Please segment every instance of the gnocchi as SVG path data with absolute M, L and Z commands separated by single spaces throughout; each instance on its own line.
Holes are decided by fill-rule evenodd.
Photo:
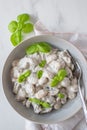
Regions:
M 77 78 L 73 75 L 74 65 L 71 60 L 71 56 L 69 54 L 66 50 L 62 51 L 60 51 L 57 49 L 52 48 L 50 52 L 46 53 L 41 52 L 37 52 L 33 54 L 29 55 L 25 55 L 23 58 L 14 60 L 12 64 L 11 74 L 11 78 L 13 85 L 13 92 L 16 96 L 16 100 L 21 102 L 28 108 L 31 106 L 33 106 L 34 112 L 38 114 L 41 113 L 47 113 L 53 110 L 54 109 L 56 110 L 61 109 L 62 106 L 68 102 L 68 100 L 71 100 L 75 98 L 77 94 L 78 90 Z M 42 64 L 45 63 L 47 64 Z M 40 67 L 39 65 L 40 63 Z

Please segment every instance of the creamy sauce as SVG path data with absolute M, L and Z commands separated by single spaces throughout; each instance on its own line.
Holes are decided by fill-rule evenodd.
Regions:
M 34 112 L 37 113 L 47 113 L 53 110 L 54 109 L 59 109 L 70 100 L 74 99 L 76 97 L 78 90 L 77 81 L 76 77 L 73 76 L 73 72 L 74 66 L 71 60 L 71 58 L 67 51 L 66 50 L 62 51 L 60 51 L 56 49 L 52 49 L 49 53 L 37 53 L 30 55 L 25 55 L 23 58 L 14 60 L 12 64 L 11 75 L 11 79 L 14 85 L 13 86 L 13 93 L 15 94 L 17 101 L 21 101 L 23 104 L 24 105 L 29 108 L 31 106 L 33 106 Z M 50 83 L 52 79 L 60 69 L 64 69 L 62 68 L 66 69 L 67 73 L 67 75 L 56 87 L 52 87 L 51 88 Z M 29 98 L 36 98 L 46 102 L 50 104 L 50 108 L 44 108 L 40 105 L 36 103 L 32 102 L 29 101 Z M 23 82 L 19 83 L 18 80 L 19 76 L 27 71 L 28 70 L 32 71 L 31 72 L 30 76 L 26 78 L 27 79 Z M 43 74 L 41 78 L 39 79 L 38 80 L 37 71 L 42 70 L 43 72 Z M 45 59 L 46 63 L 44 67 L 40 67 L 39 64 L 43 59 L 44 61 Z M 58 97 L 59 92 L 63 94 L 63 98 Z

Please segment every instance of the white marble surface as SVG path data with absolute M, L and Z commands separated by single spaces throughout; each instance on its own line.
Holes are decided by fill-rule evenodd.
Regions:
M 17 114 L 9 104 L 3 92 L 1 78 L 2 80 L 2 71 L 4 63 L 7 57 L 13 48 L 9 40 L 9 36 L 10 36 L 8 29 L 8 23 L 13 19 L 19 14 L 24 12 L 28 12 L 23 6 L 23 1 L 21 0 L 0 0 L 0 14 L 1 18 L 0 23 L 0 130 L 24 130 L 25 126 L 24 118 Z
M 56 19 L 57 16 L 54 17 L 54 13 L 53 15 L 52 12 L 48 11 L 48 7 L 46 5 L 50 5 L 49 4 L 49 0 L 47 0 L 48 2 L 46 3 L 46 0 L 27 0 L 0 0 L 0 130 L 24 130 L 25 125 L 24 118 L 23 118 L 14 111 L 12 107 L 11 107 L 7 101 L 7 100 L 4 95 L 2 87 L 2 83 L 1 79 L 2 75 L 2 71 L 4 63 L 7 57 L 13 48 L 9 40 L 9 37 L 10 35 L 7 27 L 9 22 L 14 19 L 15 19 L 18 14 L 23 13 L 29 13 L 33 16 L 38 16 L 40 20 L 44 23 L 46 27 L 48 27 L 49 30 L 55 30 L 55 28 L 57 28 L 56 32 L 57 31 L 63 28 L 62 24 L 60 28 L 58 28 L 59 20 L 58 23 L 53 21 L 57 20 Z M 75 4 L 76 6 L 76 13 L 75 17 L 78 16 L 80 21 L 79 23 L 77 18 L 76 23 L 76 25 L 74 21 L 74 27 L 73 26 L 73 22 L 71 19 L 70 21 L 71 24 L 72 22 L 72 28 L 68 28 L 67 26 L 63 26 L 66 28 L 66 27 L 71 30 L 68 31 L 71 31 L 73 27 L 74 29 L 74 31 L 80 30 L 80 32 L 87 32 L 87 19 L 86 15 L 87 9 L 87 2 L 86 0 L 71 0 L 74 1 L 73 7 Z M 55 4 L 57 2 L 61 3 L 60 2 L 60 0 L 54 0 Z M 47 19 L 47 15 L 46 11 L 48 12 L 49 12 L 48 16 L 49 16 Z M 46 10 L 42 8 L 44 4 L 44 8 L 46 6 Z M 69 22 L 69 20 L 68 22 L 69 17 L 67 17 L 67 23 Z M 66 11 L 64 18 L 66 16 L 67 10 Z M 50 21 L 51 19 L 51 23 L 50 25 Z M 62 2 L 63 2 L 63 0 L 61 0 Z M 69 1 L 67 0 L 66 0 L 67 2 Z M 71 5 L 70 2 L 69 5 Z M 43 18 L 46 17 L 45 19 Z M 43 2 L 45 1 L 45 3 Z M 76 1 L 76 3 L 74 2 Z M 56 11 L 58 11 L 57 9 Z M 53 20 L 54 18 L 55 20 Z M 65 31 L 67 31 L 66 29 Z M 52 3 L 52 0 L 51 1 Z M 52 7 L 52 4 L 51 5 Z M 55 11 L 54 12 L 55 14 Z M 74 13 L 75 15 L 75 12 Z M 59 17 L 59 14 L 58 15 Z M 77 26 L 78 25 L 80 26 Z

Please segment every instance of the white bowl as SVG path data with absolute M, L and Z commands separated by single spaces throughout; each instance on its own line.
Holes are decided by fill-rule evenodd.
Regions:
M 59 110 L 53 111 L 49 113 L 40 115 L 34 113 L 32 109 L 30 108 L 26 108 L 26 107 L 22 105 L 22 103 L 16 101 L 14 95 L 12 91 L 12 84 L 10 75 L 11 65 L 12 61 L 15 59 L 22 58 L 25 54 L 25 49 L 31 44 L 35 42 L 45 41 L 49 43 L 53 46 L 57 48 L 63 49 L 68 49 L 72 55 L 79 63 L 82 69 L 82 74 L 83 72 L 82 78 L 82 82 L 83 88 L 84 86 L 87 94 L 87 64 L 87 63 L 83 55 L 82 54 L 75 46 L 68 42 L 55 36 L 45 35 L 41 35 L 39 36 L 35 36 L 25 41 L 24 41 L 11 52 L 6 61 L 5 65 L 3 69 L 3 73 L 2 77 L 3 85 L 4 92 L 8 100 L 11 105 L 16 111 L 17 112 L 22 116 L 29 120 L 33 121 L 37 123 L 43 123 L 50 124 L 57 123 L 57 122 L 65 120 L 76 114 L 81 108 L 81 102 L 78 94 L 76 98 L 70 101 L 66 104 Z M 87 95 L 86 94 L 86 99 L 87 97 Z

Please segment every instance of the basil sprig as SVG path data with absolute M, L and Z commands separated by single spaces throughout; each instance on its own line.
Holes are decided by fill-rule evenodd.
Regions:
M 16 46 L 22 41 L 23 37 L 23 33 L 29 33 L 33 31 L 33 25 L 30 21 L 30 15 L 28 14 L 21 14 L 17 16 L 17 21 L 14 20 L 9 23 L 8 27 L 9 31 L 13 34 L 10 36 L 10 40 L 14 46 Z
M 26 49 L 26 53 L 27 55 L 36 53 L 37 52 L 47 53 L 51 51 L 51 46 L 46 42 L 38 42 L 34 43 L 31 45 Z
M 30 76 L 31 72 L 29 69 L 28 71 L 27 71 L 19 76 L 18 81 L 20 83 L 24 82 L 27 78 L 28 77 Z
M 58 83 L 62 81 L 67 75 L 67 71 L 64 69 L 60 69 L 58 72 L 53 78 L 51 82 L 51 87 L 56 87 L 54 86 L 58 85 Z
M 44 108 L 50 108 L 52 106 L 50 104 L 46 102 L 36 98 L 29 98 L 29 101 L 33 103 L 35 103 L 42 106 Z

